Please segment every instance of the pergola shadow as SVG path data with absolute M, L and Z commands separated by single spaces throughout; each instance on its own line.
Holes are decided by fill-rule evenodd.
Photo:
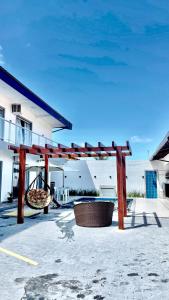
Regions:
M 159 228 L 163 227 L 162 226 L 162 224 L 159 217 L 158 216 L 156 212 L 150 213 L 143 212 L 138 214 L 136 214 L 133 212 L 131 216 L 131 221 L 130 225 L 132 226 L 126 227 L 126 230 L 130 230 L 131 229 L 144 227 L 153 226 L 157 226 Z M 141 224 L 137 224 L 136 219 L 137 218 L 142 218 L 143 222 Z M 152 218 L 156 219 L 155 220 L 155 223 L 150 222 L 149 220 L 148 218 Z M 130 223 L 126 223 L 127 226 Z M 148 216 L 148 217 L 147 219 L 147 214 Z
M 3 213 L 0 214 L 0 243 L 11 236 L 15 235 L 24 231 L 43 222 L 54 222 L 56 226 L 56 230 L 58 227 L 62 235 L 60 238 L 65 238 L 70 239 L 74 235 L 72 227 L 73 227 L 75 223 L 74 219 L 70 220 L 65 220 L 71 213 L 72 215 L 72 210 L 67 211 L 67 214 L 64 216 L 62 216 L 63 211 L 55 210 L 57 211 L 51 210 L 49 214 L 43 214 L 43 212 L 37 215 L 29 217 L 26 217 L 25 220 L 24 224 L 18 226 L 16 222 L 16 217 L 7 216 L 3 215 Z

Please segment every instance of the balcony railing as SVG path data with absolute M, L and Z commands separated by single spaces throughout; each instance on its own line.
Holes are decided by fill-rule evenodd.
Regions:
M 18 125 L 1 117 L 0 118 L 0 140 L 16 146 L 18 146 L 22 144 L 27 146 L 31 146 L 34 144 L 44 147 L 46 143 L 54 146 L 57 146 L 57 143 L 48 138 L 43 135 L 40 135 L 28 129 Z

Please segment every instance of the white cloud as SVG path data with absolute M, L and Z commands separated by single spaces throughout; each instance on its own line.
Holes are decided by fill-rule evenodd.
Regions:
M 3 49 L 1 45 L 0 46 L 0 64 L 1 66 L 5 64 L 4 56 L 3 53 Z
M 152 139 L 151 138 L 147 138 L 138 136 L 132 136 L 130 139 L 132 143 L 143 143 L 144 144 L 153 142 L 152 141 Z

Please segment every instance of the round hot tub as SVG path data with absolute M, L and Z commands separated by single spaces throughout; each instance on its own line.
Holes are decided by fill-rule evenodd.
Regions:
M 76 223 L 77 225 L 85 227 L 106 227 L 111 225 L 112 223 L 112 219 L 114 207 L 114 203 L 110 202 L 102 201 L 98 201 L 94 202 L 87 202 L 76 204 L 74 207 L 74 211 Z

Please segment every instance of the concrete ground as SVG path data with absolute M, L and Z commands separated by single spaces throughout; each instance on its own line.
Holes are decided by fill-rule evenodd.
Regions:
M 23 225 L 16 225 L 16 219 L 11 217 L 4 217 L 1 211 L 0 224 L 0 250 L 9 250 L 22 256 L 16 257 L 0 251 L 0 299 L 5 300 L 52 300 L 83 299 L 87 300 L 138 299 L 169 299 L 169 201 L 157 199 L 136 199 L 133 203 L 131 212 L 129 217 L 125 218 L 126 231 L 119 231 L 117 227 L 117 213 L 114 214 L 112 226 L 105 228 L 83 228 L 75 225 L 73 210 L 66 209 L 51 210 L 48 215 L 41 215 L 27 219 Z M 38 263 L 37 267 L 20 259 L 26 257 Z

